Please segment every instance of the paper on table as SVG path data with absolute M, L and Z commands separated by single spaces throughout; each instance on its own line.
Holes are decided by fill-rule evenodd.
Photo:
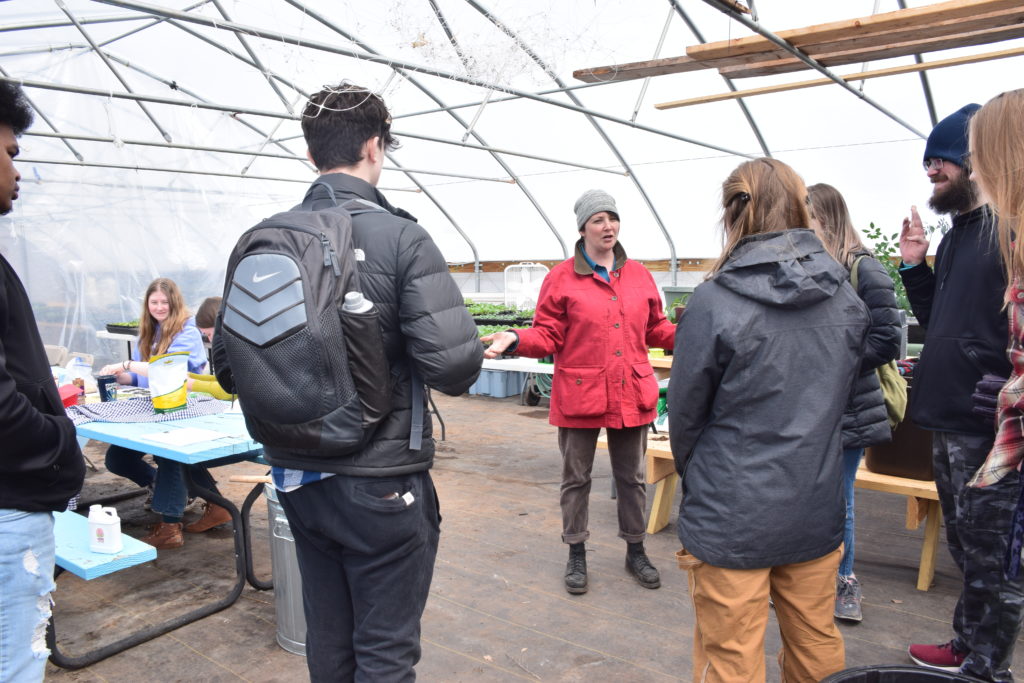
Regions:
M 181 446 L 221 439 L 228 435 L 216 431 L 198 428 L 186 427 L 183 428 L 141 435 L 138 438 L 168 445 Z

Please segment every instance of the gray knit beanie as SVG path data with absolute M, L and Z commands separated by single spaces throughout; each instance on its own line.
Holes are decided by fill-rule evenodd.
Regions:
M 600 212 L 605 211 L 618 214 L 614 198 L 605 191 L 597 189 L 593 189 L 585 192 L 576 202 L 574 208 L 578 229 L 581 229 L 590 217 Z

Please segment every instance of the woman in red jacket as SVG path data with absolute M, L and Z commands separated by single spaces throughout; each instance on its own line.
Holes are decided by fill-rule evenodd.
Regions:
M 588 509 L 592 467 L 599 430 L 605 427 L 617 495 L 619 534 L 627 543 L 626 568 L 644 588 L 659 588 L 661 578 L 644 551 L 645 486 L 639 468 L 645 451 L 647 426 L 655 419 L 659 387 L 648 359 L 648 346 L 672 349 L 676 328 L 663 315 L 660 295 L 651 275 L 641 264 L 628 259 L 618 239 L 619 217 L 614 199 L 602 190 L 590 190 L 582 195 L 574 206 L 580 237 L 572 257 L 557 266 L 544 278 L 532 328 L 499 332 L 482 338 L 492 343 L 484 355 L 492 359 L 507 350 L 535 359 L 554 354 L 555 366 L 551 396 L 550 423 L 557 427 L 563 466 L 560 498 L 563 521 L 562 540 L 571 547 L 564 580 L 568 593 L 581 594 L 587 591 L 585 541 L 589 538 Z

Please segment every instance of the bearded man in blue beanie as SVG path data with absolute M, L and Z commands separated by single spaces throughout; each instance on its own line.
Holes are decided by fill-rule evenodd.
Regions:
M 934 190 L 928 203 L 934 211 L 951 216 L 952 226 L 938 247 L 933 270 L 925 260 L 929 242 L 915 207 L 904 221 L 900 240 L 901 274 L 914 314 L 926 331 L 924 349 L 914 373 L 908 415 L 918 426 L 931 431 L 934 474 L 946 528 L 948 547 L 963 576 L 961 591 L 953 616 L 954 639 L 942 645 L 911 644 L 909 655 L 919 665 L 949 671 L 960 671 L 988 681 L 1013 681 L 1009 668 L 1024 606 L 1024 579 L 1004 577 L 1003 564 L 1020 487 L 1019 477 L 1008 477 L 995 486 L 969 489 L 965 487 L 991 450 L 995 435 L 995 420 L 973 413 L 972 393 L 984 374 L 1009 377 L 1010 367 L 1006 354 L 1008 334 L 1003 302 L 1007 281 L 996 242 L 994 217 L 970 177 L 968 150 L 968 121 L 979 105 L 970 103 L 938 123 L 928 138 L 923 157 L 924 168 Z

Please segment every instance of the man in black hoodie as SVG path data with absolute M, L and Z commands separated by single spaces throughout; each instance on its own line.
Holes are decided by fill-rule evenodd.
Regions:
M 991 450 L 995 435 L 995 422 L 972 413 L 972 392 L 983 374 L 1009 377 L 1007 317 L 1002 309 L 1006 280 L 996 241 L 994 218 L 971 180 L 967 156 L 968 119 L 980 106 L 969 104 L 938 123 L 929 136 L 924 153 L 924 167 L 934 188 L 929 204 L 936 212 L 952 215 L 952 227 L 939 246 L 933 271 L 924 260 L 929 243 L 916 210 L 905 220 L 900 240 L 901 273 L 915 317 L 926 330 L 924 350 L 914 375 L 908 416 L 918 425 L 932 432 L 934 474 L 946 526 L 948 547 L 964 578 L 953 618 L 954 639 L 942 645 L 910 645 L 910 657 L 920 665 L 950 671 L 959 671 L 990 681 L 1013 681 L 1009 668 L 1024 606 L 1024 580 L 1004 578 L 1002 567 L 1020 487 L 1018 477 L 1008 477 L 991 487 L 967 489 L 966 485 Z
M 53 589 L 54 554 L 53 511 L 65 510 L 70 500 L 80 491 L 84 476 L 84 460 L 76 440 L 74 426 L 65 415 L 25 289 L 9 262 L 0 254 L 0 445 L 0 551 L 0 584 L 3 588 L 0 610 L 0 679 L 15 681 L 42 681 L 48 652 L 44 637 L 50 613 L 50 593 Z M 31 124 L 32 114 L 18 87 L 0 82 L 0 215 L 10 213 L 17 196 L 20 176 L 12 161 L 19 151 L 17 137 Z

